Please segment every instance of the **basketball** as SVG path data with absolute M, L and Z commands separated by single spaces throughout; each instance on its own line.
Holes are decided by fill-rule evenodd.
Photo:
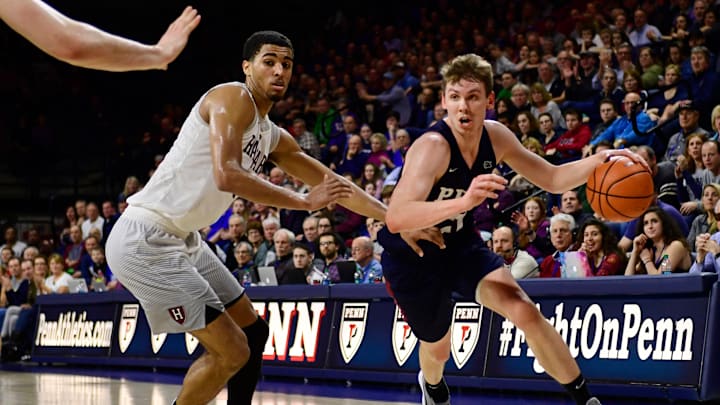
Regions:
M 607 161 L 596 168 L 587 180 L 586 197 L 593 210 L 604 219 L 617 222 L 627 222 L 640 216 L 652 203 L 654 199 L 654 186 L 651 174 L 645 167 L 626 158 Z

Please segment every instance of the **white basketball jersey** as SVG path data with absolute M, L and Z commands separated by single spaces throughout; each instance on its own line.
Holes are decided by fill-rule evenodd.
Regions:
M 231 204 L 234 194 L 219 190 L 214 180 L 209 131 L 209 126 L 200 115 L 199 108 L 207 93 L 205 93 L 195 105 L 186 119 L 174 144 L 145 187 L 127 200 L 130 206 L 150 209 L 168 220 L 175 228 L 187 232 L 196 231 L 215 222 Z M 242 166 L 245 170 L 256 173 L 260 172 L 268 156 L 277 146 L 281 130 L 265 116 L 260 117 L 253 98 L 255 109 L 255 118 L 243 135 L 243 147 Z M 243 83 L 234 82 L 218 85 L 209 91 L 221 86 L 242 86 L 249 92 Z

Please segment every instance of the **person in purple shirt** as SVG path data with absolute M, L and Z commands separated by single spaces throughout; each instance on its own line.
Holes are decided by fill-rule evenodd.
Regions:
M 631 250 L 633 241 L 636 235 L 637 223 L 640 219 L 636 218 L 627 224 L 623 235 L 621 239 L 618 243 L 618 247 L 624 252 Z M 656 196 L 656 204 L 673 218 L 680 228 L 684 236 L 689 233 L 688 226 L 682 215 L 675 207 L 660 200 L 659 201 Z

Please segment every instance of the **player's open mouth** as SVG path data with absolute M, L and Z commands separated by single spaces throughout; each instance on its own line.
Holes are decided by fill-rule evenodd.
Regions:
M 471 118 L 463 117 L 459 119 L 459 121 L 460 125 L 464 127 L 469 126 L 472 122 Z

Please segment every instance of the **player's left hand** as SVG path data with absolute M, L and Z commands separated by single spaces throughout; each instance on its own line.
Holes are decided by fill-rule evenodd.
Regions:
M 626 158 L 636 163 L 640 164 L 647 170 L 651 172 L 650 168 L 647 162 L 641 156 L 634 152 L 628 149 L 615 149 L 603 151 L 597 154 L 601 157 L 602 161 L 601 163 L 610 160 L 614 160 Z
M 400 235 L 405 242 L 415 251 L 418 256 L 423 257 L 424 253 L 417 243 L 420 240 L 426 240 L 436 245 L 441 249 L 445 249 L 444 239 L 439 229 L 434 227 L 418 230 L 405 232 L 401 232 Z
M 186 45 L 190 34 L 198 25 L 200 21 L 200 17 L 196 9 L 189 6 L 184 9 L 182 14 L 170 25 L 165 33 L 158 42 L 156 46 L 160 49 L 163 56 L 163 64 L 157 68 L 165 70 L 170 63 L 173 62 L 182 51 Z

